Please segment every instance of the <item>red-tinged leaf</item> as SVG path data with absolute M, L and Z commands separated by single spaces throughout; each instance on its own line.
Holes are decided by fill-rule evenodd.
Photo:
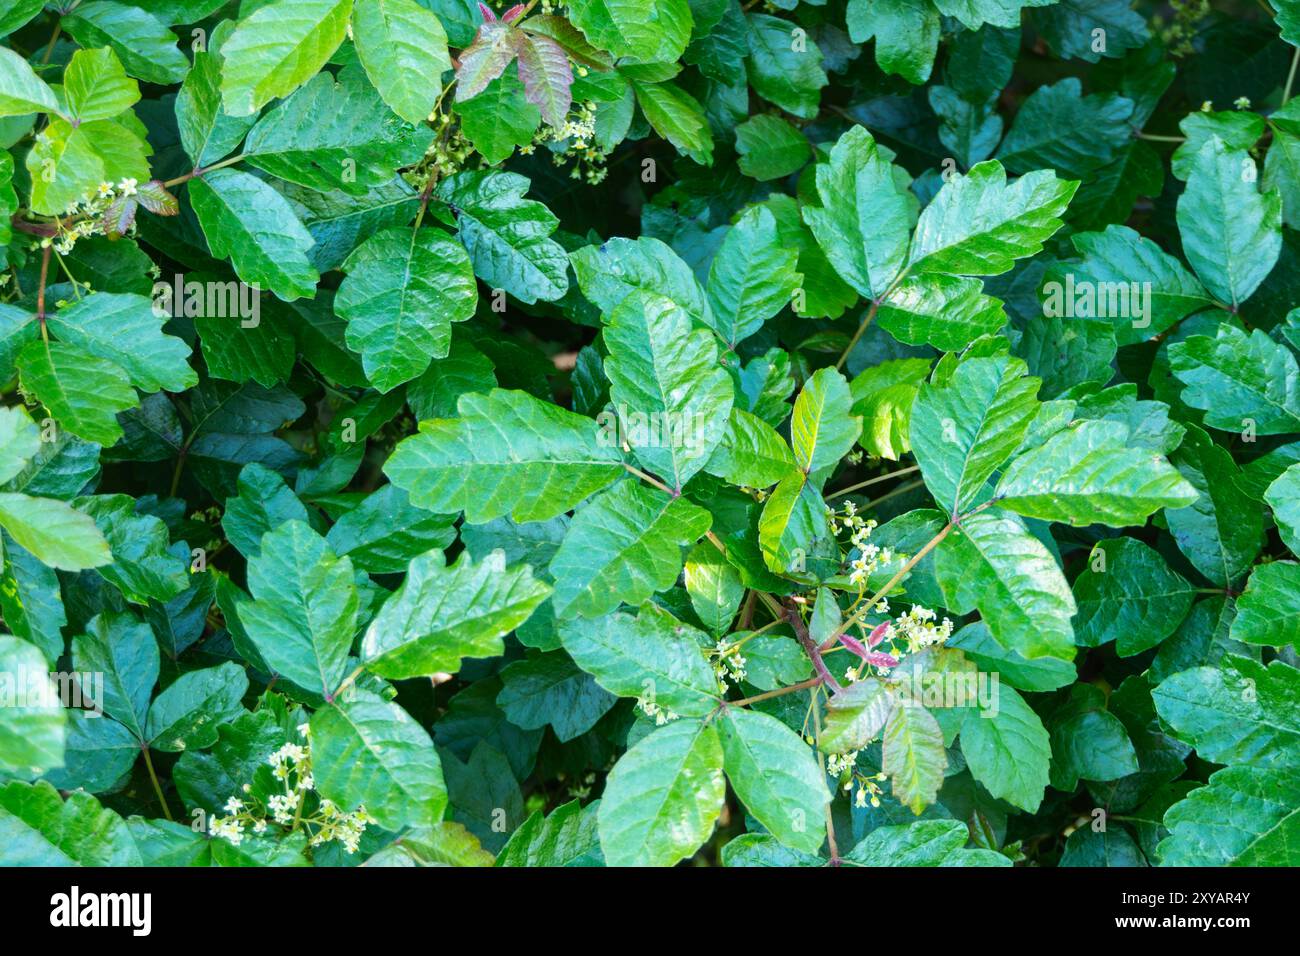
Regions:
M 477 4 L 485 22 L 490 23 L 496 22 L 497 18 L 491 9 L 481 2 Z
M 847 634 L 841 634 L 839 637 L 840 642 L 852 653 L 860 658 L 866 659 L 867 650 L 861 642 Z
M 462 51 L 457 69 L 457 87 L 456 100 L 460 102 L 471 98 L 481 92 L 502 73 L 514 58 L 516 50 L 514 40 L 518 33 L 513 27 L 494 20 L 482 24 L 471 46 Z
M 874 666 L 885 668 L 892 668 L 897 666 L 899 662 L 897 658 L 883 652 L 869 652 L 863 657 L 866 661 Z
M 559 128 L 563 126 L 571 104 L 572 69 L 564 49 L 557 43 L 547 37 L 531 35 L 520 32 L 516 34 L 519 75 L 524 87 L 525 100 L 538 107 L 545 121 L 552 127 Z
M 883 622 L 875 627 L 868 636 L 867 646 L 873 648 L 879 645 L 888 634 L 890 627 L 890 622 Z
M 563 17 L 551 15 L 543 15 L 530 18 L 519 25 L 520 29 L 532 34 L 548 37 L 560 45 L 573 61 L 599 71 L 609 71 L 613 65 L 612 56 L 592 45 L 581 32 Z
M 138 204 L 135 198 L 122 196 L 114 200 L 104 211 L 102 218 L 105 235 L 111 240 L 119 239 L 129 231 L 133 225 L 137 214 Z
M 162 216 L 170 216 L 177 215 L 179 211 L 179 206 L 177 198 L 166 190 L 161 182 L 157 180 L 151 180 L 137 187 L 136 197 L 140 206 L 152 213 Z
M 512 23 L 521 16 L 526 8 L 526 4 L 517 4 L 508 10 L 502 16 L 502 20 L 508 23 Z

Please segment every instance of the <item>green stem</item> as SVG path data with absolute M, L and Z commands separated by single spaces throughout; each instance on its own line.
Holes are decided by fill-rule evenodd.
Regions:
M 169 188 L 186 182 L 194 178 L 199 178 L 209 172 L 233 165 L 243 160 L 247 154 L 242 153 L 205 167 L 197 168 L 190 172 L 166 181 L 162 183 L 163 188 Z
M 1297 47 L 1293 55 L 1286 82 L 1284 87 L 1282 99 L 1282 106 L 1285 106 L 1290 99 L 1297 73 L 1297 68 L 1300 63 L 1300 47 Z
M 164 813 L 165 818 L 169 821 L 174 821 L 171 811 L 163 793 L 159 780 L 155 771 L 148 746 L 143 744 L 142 750 L 145 762 L 155 793 Z
M 1182 143 L 1186 141 L 1186 137 L 1178 136 L 1150 134 L 1143 132 L 1139 132 L 1135 135 L 1140 139 L 1155 142 Z
M 826 496 L 825 500 L 829 501 L 848 494 L 882 482 L 918 471 L 920 466 L 913 466 L 896 471 L 874 477 L 836 491 Z

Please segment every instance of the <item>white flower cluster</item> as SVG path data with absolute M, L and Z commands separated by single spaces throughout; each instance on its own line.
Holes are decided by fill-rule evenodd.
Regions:
M 860 751 L 852 751 L 842 754 L 827 755 L 826 772 L 842 781 L 842 789 L 846 792 L 852 792 L 856 785 L 855 803 L 857 807 L 864 808 L 869 804 L 873 807 L 880 807 L 881 783 L 888 778 L 884 771 L 873 775 L 863 775 L 856 770 L 856 761 Z
M 860 587 L 864 586 L 871 573 L 894 558 L 891 550 L 869 543 L 869 539 L 878 524 L 874 519 L 864 519 L 858 514 L 856 505 L 851 501 L 845 501 L 842 514 L 828 508 L 828 520 L 832 533 L 838 535 L 843 529 L 850 533 L 850 546 L 859 553 L 850 563 L 850 583 Z
M 310 767 L 311 759 L 308 723 L 297 728 L 305 744 L 287 743 L 268 757 L 273 776 L 284 784 L 284 792 L 270 795 L 264 808 L 247 804 L 241 798 L 230 796 L 223 808 L 227 816 L 213 816 L 209 821 L 209 833 L 238 846 L 243 840 L 247 828 L 257 835 L 266 832 L 270 822 L 293 831 L 301 827 L 310 835 L 310 846 L 318 846 L 333 840 L 339 841 L 349 855 L 356 852 L 361 837 L 368 825 L 376 822 L 362 806 L 352 812 L 344 812 L 329 800 L 321 798 L 314 813 L 304 816 L 303 811 L 308 794 L 316 788 Z M 251 793 L 252 787 L 245 783 L 241 789 L 246 796 Z
M 104 233 L 102 215 L 117 199 L 137 195 L 138 181 L 132 178 L 126 178 L 115 184 L 102 181 L 93 192 L 84 198 L 75 202 L 64 211 L 64 217 L 72 217 L 75 221 L 65 222 L 61 220 L 57 223 L 58 234 L 41 240 L 42 248 L 52 246 L 61 255 L 69 253 L 79 239 Z
M 521 148 L 520 153 L 526 155 L 532 153 L 539 143 L 550 142 L 558 145 L 552 146 L 554 164 L 558 166 L 571 159 L 575 161 L 570 174 L 571 178 L 584 180 L 591 185 L 600 184 L 606 177 L 608 172 L 605 166 L 607 155 L 594 141 L 596 133 L 596 105 L 593 101 L 576 104 L 573 111 L 561 127 L 539 131 L 533 143 Z M 578 66 L 576 70 L 579 76 L 586 76 L 586 67 Z
M 638 705 L 646 716 L 654 719 L 657 726 L 662 726 L 671 721 L 678 719 L 680 715 L 660 707 L 654 700 L 645 698 L 638 698 Z
M 714 667 L 715 676 L 724 689 L 730 684 L 738 684 L 747 676 L 746 659 L 740 652 L 742 646 L 737 642 L 730 642 L 723 638 L 717 642 L 713 652 L 715 656 Z
M 942 644 L 951 636 L 954 624 L 947 616 L 939 624 L 935 624 L 936 614 L 933 610 L 919 606 L 913 606 L 910 610 L 895 618 L 891 625 L 888 637 L 892 640 L 905 642 L 909 652 L 914 653 L 927 646 Z

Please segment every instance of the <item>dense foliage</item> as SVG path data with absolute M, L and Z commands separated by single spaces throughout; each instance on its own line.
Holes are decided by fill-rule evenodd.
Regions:
M 455 0 L 3 0 L 0 10 L 0 707 L 0 863 L 374 865 L 997 865 L 1300 864 L 1300 190 L 1299 3 L 980 0 L 537 0 L 506 10 Z

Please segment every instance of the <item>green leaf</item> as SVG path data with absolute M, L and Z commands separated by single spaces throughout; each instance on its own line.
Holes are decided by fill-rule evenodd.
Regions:
M 264 115 L 249 132 L 242 151 L 248 163 L 282 179 L 322 192 L 336 189 L 359 196 L 390 181 L 396 169 L 417 164 L 433 139 L 427 128 L 410 126 L 388 110 L 372 86 L 357 71 L 345 71 L 337 82 L 328 74 L 319 74 Z
M 1169 346 L 1170 364 L 1174 374 L 1184 385 L 1181 397 L 1186 404 L 1205 411 L 1205 424 L 1216 429 L 1238 432 L 1248 429 L 1256 434 L 1282 434 L 1300 431 L 1300 371 L 1295 354 L 1258 328 L 1248 334 L 1234 325 L 1219 324 L 1215 337 L 1193 335 Z
M 1162 866 L 1295 866 L 1300 860 L 1300 852 L 1296 849 L 1300 831 L 1300 787 L 1295 772 L 1238 766 L 1221 769 L 1210 777 L 1208 784 L 1195 790 L 1165 813 L 1164 822 L 1170 833 L 1159 845 L 1157 851 Z
M 38 399 L 67 430 L 80 437 L 108 447 L 124 435 L 114 413 L 138 405 L 139 399 L 124 371 L 113 363 L 96 357 L 73 345 L 56 342 L 33 341 L 23 348 L 16 361 L 24 390 Z
M 910 441 L 926 484 L 936 500 L 954 516 L 967 509 L 978 498 L 986 482 L 1020 446 L 1040 403 L 1034 398 L 1041 380 L 1025 375 L 1022 361 L 1007 356 L 975 357 L 963 361 L 945 384 L 923 383 L 911 412 Z
M 748 58 L 746 64 L 750 85 L 759 96 L 795 116 L 805 119 L 814 119 L 819 111 L 820 91 L 829 82 L 822 66 L 822 54 L 818 45 L 805 35 L 797 36 L 795 30 L 802 30 L 788 21 L 769 15 L 750 12 L 745 14 L 748 24 Z
M 803 278 L 796 270 L 797 253 L 781 243 L 775 219 L 768 209 L 760 206 L 748 210 L 727 233 L 710 266 L 708 288 L 708 295 L 713 321 L 711 326 L 732 350 L 742 340 L 758 332 L 765 322 L 791 303 L 794 291 L 801 285 Z
M 243 665 L 228 661 L 215 667 L 187 672 L 179 677 L 156 697 L 149 708 L 146 725 L 146 737 L 152 749 L 167 752 L 179 752 L 189 749 L 204 749 L 218 740 L 218 727 L 244 712 L 241 699 L 248 688 L 248 678 Z
M 1300 564 L 1279 561 L 1258 566 L 1252 573 L 1244 590 L 1236 602 L 1236 616 L 1231 623 L 1231 638 L 1246 644 L 1300 647 Z
M 758 114 L 737 125 L 735 130 L 738 165 L 742 173 L 760 181 L 766 181 L 783 178 L 799 170 L 813 157 L 808 140 L 785 120 L 771 114 Z
M 319 794 L 347 811 L 362 806 L 385 829 L 397 831 L 406 826 L 430 826 L 442 820 L 448 800 L 439 756 L 427 732 L 405 710 L 369 691 L 357 688 L 345 699 L 338 700 L 312 714 L 310 722 L 313 753 L 312 770 Z
M 111 46 L 130 74 L 151 83 L 164 84 L 179 82 L 189 68 L 189 62 L 177 47 L 178 38 L 155 17 L 139 7 L 105 0 L 95 0 L 78 6 L 61 20 L 64 29 L 84 48 Z
M 1069 176 L 1084 177 L 1113 159 L 1117 151 L 1132 140 L 1131 116 L 1134 108 L 1132 100 L 1114 93 L 1097 93 L 1082 97 L 1080 79 L 1068 77 L 1052 85 L 1040 86 L 1022 103 L 996 155 L 997 159 L 1010 171 L 1017 174 L 1049 168 Z
M 544 817 L 540 811 L 535 812 L 512 835 L 496 859 L 496 866 L 517 867 L 596 866 L 604 865 L 597 830 L 598 801 L 584 807 L 576 799 L 562 805 Z
M 1130 446 L 1128 427 L 1117 422 L 1085 421 L 1072 424 L 1037 447 L 1015 458 L 1004 472 L 995 492 L 1001 506 L 1026 516 L 1067 523 L 1079 527 L 1100 523 L 1115 527 L 1143 524 L 1148 516 L 1161 508 L 1180 508 L 1196 502 L 1198 493 L 1161 454 Z
M 595 423 L 516 390 L 494 389 L 486 394 L 463 394 L 458 403 L 459 418 L 421 423 L 419 434 L 401 442 L 384 467 L 393 483 L 408 492 L 413 504 L 443 514 L 465 511 L 469 523 L 482 523 L 509 513 L 518 521 L 542 521 L 562 513 L 625 473 L 618 450 L 603 440 Z
M 408 496 L 402 489 L 390 484 L 375 491 L 338 519 L 327 535 L 327 543 L 341 556 L 348 555 L 355 568 L 374 574 L 404 573 L 410 560 L 432 548 L 445 548 L 455 540 L 454 516 L 433 514 L 410 504 Z
M 120 867 L 141 865 L 140 854 L 124 820 L 86 793 L 71 793 L 65 801 L 49 782 L 39 781 L 34 784 L 12 782 L 0 792 L 0 831 L 6 847 L 6 860 L 12 864 L 35 866 L 91 866 Z
M 314 242 L 286 199 L 268 185 L 250 174 L 232 169 L 212 171 L 188 184 L 191 202 L 213 254 L 220 257 L 230 257 L 240 278 L 247 283 L 268 289 L 284 301 L 314 296 L 319 274 L 306 255 Z
M 1262 768 L 1288 768 L 1293 772 L 1300 764 L 1300 717 L 1293 704 L 1300 687 L 1300 671 L 1278 659 L 1267 666 L 1243 657 L 1227 657 L 1220 667 L 1205 666 L 1182 671 L 1162 681 L 1152 693 L 1160 719 L 1183 741 L 1192 745 L 1202 759 L 1221 764 L 1247 764 Z
M 970 708 L 961 724 L 960 737 L 962 753 L 973 776 L 996 798 L 1005 800 L 1030 813 L 1038 811 L 1048 783 L 1051 751 L 1048 734 L 1039 717 L 1016 691 L 1009 687 L 999 687 L 992 708 Z
M 77 346 L 101 358 L 110 360 L 126 372 L 132 384 L 145 392 L 167 391 L 182 392 L 197 384 L 198 377 L 188 364 L 189 348 L 182 340 L 163 332 L 164 318 L 146 296 L 97 292 L 80 300 L 50 316 L 47 321 L 50 329 L 61 341 Z
M 1246 150 L 1229 148 L 1218 136 L 1210 136 L 1192 160 L 1186 188 L 1177 203 L 1177 217 L 1184 253 L 1206 288 L 1218 299 L 1235 307 L 1247 300 L 1273 268 L 1281 247 L 1282 197 L 1276 190 L 1261 194 L 1257 188 L 1255 162 Z
M 359 600 L 350 559 L 336 556 L 324 540 L 301 520 L 290 520 L 262 536 L 260 554 L 248 562 L 248 586 L 254 600 L 239 604 L 239 620 L 263 659 L 275 672 L 305 690 L 329 697 L 339 686 L 347 671 L 348 654 L 358 625 Z
M 437 15 L 414 0 L 361 0 L 354 5 L 351 22 L 352 34 L 358 57 L 371 81 L 390 108 L 407 122 L 420 123 L 430 116 L 442 90 L 441 75 L 452 68 L 447 48 L 447 37 Z
M 103 612 L 87 622 L 85 632 L 72 639 L 72 656 L 74 668 L 81 673 L 98 673 L 104 675 L 102 696 L 97 702 L 106 714 L 127 728 L 140 742 L 147 741 L 145 726 L 153 689 L 159 676 L 160 660 L 158 645 L 149 626 L 128 613 Z
M 69 114 L 82 122 L 113 118 L 133 106 L 141 98 L 137 82 L 126 75 L 121 62 L 110 47 L 96 50 L 76 50 L 64 71 L 64 92 Z
M 638 462 L 679 490 L 705 465 L 722 438 L 735 393 L 727 372 L 718 365 L 718 351 L 713 336 L 705 329 L 691 329 L 689 316 L 668 300 L 638 295 L 626 298 L 610 315 L 602 336 L 610 353 L 603 364 L 623 435 L 622 440 L 632 447 Z
M 969 343 L 983 335 L 995 333 L 1006 324 L 1007 318 L 1001 302 L 983 293 L 983 283 L 978 279 L 932 274 L 908 278 L 899 284 L 881 304 L 877 313 L 877 323 L 899 341 L 914 345 L 928 344 L 945 351 L 960 351 Z
M 868 299 L 882 296 L 898 276 L 906 260 L 911 227 L 916 223 L 917 205 L 915 198 L 898 184 L 895 168 L 882 153 L 865 127 L 854 126 L 831 149 L 829 161 L 816 166 L 816 181 L 821 207 L 805 205 L 802 214 L 820 247 L 841 278 Z
M 828 700 L 825 720 L 818 742 L 820 748 L 829 753 L 847 753 L 864 749 L 881 735 L 893 711 L 898 705 L 898 699 L 887 687 L 874 677 L 868 677 L 848 685 Z
M 376 233 L 350 255 L 342 267 L 347 274 L 335 298 L 335 312 L 348 322 L 346 337 L 348 346 L 361 354 L 367 376 L 378 391 L 387 392 L 424 372 L 431 360 L 445 357 L 450 349 L 452 324 L 472 317 L 478 299 L 471 261 L 464 248 L 440 230 L 395 227 Z
M 229 542 L 248 559 L 260 556 L 262 537 L 290 521 L 309 522 L 309 517 L 306 508 L 279 474 L 254 461 L 243 467 L 238 479 L 238 494 L 227 499 L 221 523 Z
M 1264 495 L 1264 499 L 1271 509 L 1281 538 L 1294 555 L 1300 556 L 1300 463 L 1291 466 L 1270 484 Z
M 617 698 L 600 687 L 593 677 L 580 669 L 564 653 L 547 653 L 530 659 L 513 663 L 501 673 L 503 688 L 496 701 L 512 723 L 525 729 L 535 729 L 550 725 L 561 742 L 572 740 L 591 729 L 616 703 Z
M 967 825 L 957 820 L 919 820 L 906 825 L 880 826 L 873 830 L 847 853 L 843 859 L 845 865 L 873 867 L 882 866 L 902 867 L 907 866 L 1010 866 L 1011 860 L 999 853 L 964 848 L 970 835 Z
M 977 608 L 997 643 L 1029 659 L 1047 656 L 1069 660 L 1073 657 L 1074 638 L 1071 620 L 1076 611 L 1075 601 L 1055 559 L 1039 540 L 1030 533 L 1019 518 L 995 508 L 968 517 L 940 543 L 935 552 L 934 569 L 947 607 L 961 614 Z
M 671 866 L 694 853 L 707 840 L 724 805 L 723 749 L 713 725 L 692 720 L 679 720 L 657 729 L 626 752 L 609 773 L 597 817 L 601 844 L 608 866 Z
M 719 723 L 726 775 L 750 814 L 785 845 L 803 852 L 818 853 L 825 838 L 825 813 L 830 797 L 826 787 L 825 775 L 805 742 L 777 718 L 757 711 L 733 708 L 725 711 Z
M 936 0 L 935 5 L 941 14 L 955 18 L 964 26 L 971 30 L 976 30 L 986 23 L 999 27 L 1019 27 L 1022 8 L 1042 6 L 1048 5 L 1052 0 Z
M 137 131 L 144 132 L 137 123 L 134 127 L 119 120 L 98 120 L 75 124 L 56 117 L 47 125 L 27 156 L 26 165 L 31 177 L 31 207 L 34 212 L 51 215 L 62 215 L 73 211 L 78 204 L 98 196 L 102 184 L 115 185 L 130 179 L 145 182 L 150 176 L 148 157 L 153 150 Z
M 1159 553 L 1135 538 L 1117 538 L 1098 542 L 1089 559 L 1089 564 L 1076 579 L 1073 591 L 1078 610 L 1074 625 L 1077 644 L 1090 648 L 1118 639 L 1118 654 L 1128 657 L 1156 646 L 1173 634 L 1191 609 L 1195 591 L 1183 577 L 1170 569 Z
M 241 319 L 200 316 L 192 317 L 199 336 L 209 376 L 237 382 L 252 380 L 268 388 L 288 380 L 297 354 L 293 338 L 274 312 L 262 316 L 259 302 L 259 313 L 256 318 Z
M 189 564 L 186 557 L 179 557 L 170 550 L 170 537 L 167 527 L 161 519 L 140 509 L 137 502 L 128 495 L 94 495 L 74 499 L 71 503 L 74 508 L 93 519 L 111 549 L 113 561 L 98 568 L 98 573 L 116 587 L 128 601 L 144 605 L 149 599 L 167 601 L 186 590 L 190 582 Z
M 817 371 L 805 383 L 796 400 L 791 418 L 791 442 L 796 466 L 815 481 L 820 473 L 824 481 L 825 473 L 853 448 L 861 433 L 861 420 L 851 414 L 852 399 L 848 384 L 838 370 L 825 368 Z
M 632 87 L 638 104 L 651 127 L 680 151 L 702 165 L 711 165 L 713 142 L 705 110 L 697 100 L 678 85 L 671 82 L 651 83 L 633 82 Z
M 16 408 L 0 407 L 0 484 L 4 483 L 23 470 L 40 449 L 40 433 L 25 408 L 20 406 Z
M 508 69 L 476 96 L 455 103 L 454 109 L 461 119 L 461 131 L 488 164 L 497 165 L 512 155 L 517 147 L 530 145 L 541 121 L 540 110 L 523 99 L 523 86 L 515 72 Z
M 0 611 L 9 630 L 16 636 L 38 647 L 51 663 L 57 662 L 64 652 L 64 637 L 62 631 L 67 619 L 57 573 L 5 535 L 0 537 L 4 552 L 4 567 L 0 571 Z
M 412 560 L 404 583 L 388 598 L 368 628 L 361 644 L 361 659 L 372 673 L 395 679 L 459 671 L 463 657 L 495 657 L 504 653 L 503 636 L 523 624 L 552 590 L 547 584 L 534 578 L 530 564 L 520 564 L 507 569 L 504 551 L 494 550 L 476 565 L 467 552 L 449 567 L 442 551 L 433 550 Z
M 0 71 L 0 116 L 21 116 L 32 113 L 61 113 L 59 103 L 53 91 L 37 75 L 25 59 L 7 47 L 0 47 L 0 63 L 3 67 Z
M 239 22 L 220 50 L 223 61 L 221 91 L 225 110 L 232 116 L 252 115 L 273 99 L 286 96 L 318 73 L 344 39 L 353 5 L 352 0 L 274 0 L 257 9 Z
M 666 244 L 657 239 L 642 237 L 635 240 L 615 238 L 602 244 L 583 247 L 571 253 L 571 261 L 582 293 L 605 315 L 611 314 L 615 308 L 633 293 L 647 293 L 668 299 L 689 315 L 693 324 L 712 325 L 705 296 L 689 266 Z
M 479 171 L 459 173 L 438 183 L 436 195 L 454 208 L 461 241 L 468 251 L 476 275 L 493 289 L 502 289 L 522 302 L 553 301 L 563 296 L 567 290 L 568 257 L 563 248 L 550 237 L 558 225 L 558 219 L 541 203 L 523 198 L 531 183 L 525 177 L 512 173 Z
M 12 683 L 5 706 L 0 708 L 0 767 L 7 771 L 29 773 L 33 768 L 48 769 L 63 766 L 66 714 L 60 703 L 56 687 L 49 679 L 50 667 L 39 649 L 23 640 L 7 635 L 0 635 L 0 673 L 7 675 Z M 13 687 L 41 688 L 43 681 L 50 693 L 33 698 L 25 696 L 18 701 L 12 699 Z
M 686 0 L 575 0 L 568 8 L 569 18 L 595 46 L 620 58 L 629 57 L 644 63 L 671 63 L 681 56 L 690 37 L 693 20 L 691 10 Z
M 790 448 L 775 430 L 763 420 L 740 408 L 733 406 L 720 442 L 705 466 L 707 472 L 721 477 L 734 484 L 757 488 L 766 488 L 786 477 L 794 467 L 794 459 Z
M 930 362 L 925 359 L 900 359 L 885 361 L 860 373 L 849 383 L 854 402 L 852 411 L 863 419 L 863 431 L 859 441 L 870 454 L 895 461 L 911 450 L 910 433 L 911 412 L 921 385 L 930 373 Z
M 556 582 L 552 601 L 557 617 L 597 617 L 615 610 L 621 602 L 636 605 L 672 585 L 683 568 L 682 546 L 692 545 L 710 529 L 711 514 L 682 497 L 677 497 L 628 479 L 603 492 L 576 512 L 567 535 L 548 567 Z
M 725 556 L 711 541 L 701 541 L 693 547 L 687 557 L 684 570 L 684 582 L 693 609 L 699 619 L 709 631 L 718 636 L 726 634 L 735 618 L 745 593 L 745 587 L 738 572 Z
M 935 272 L 956 275 L 995 275 L 1012 270 L 1015 260 L 1037 254 L 1043 243 L 1062 226 L 1060 218 L 1078 186 L 1075 182 L 1059 179 L 1049 170 L 1035 170 L 1007 185 L 1005 169 L 995 159 L 977 164 L 967 174 L 950 177 L 919 217 L 908 257 L 908 270 L 912 275 Z
M 779 237 L 782 245 L 795 250 L 798 256 L 796 269 L 803 276 L 802 295 L 793 296 L 792 307 L 796 314 L 803 317 L 821 317 L 838 318 L 857 298 L 855 290 L 842 280 L 818 244 L 812 232 L 802 219 L 798 205 L 792 197 L 774 193 L 763 204 L 776 218 Z
M 1105 710 L 1106 698 L 1100 689 L 1090 684 L 1075 684 L 1069 697 L 1048 719 L 1052 745 L 1051 783 L 1053 787 L 1067 792 L 1075 790 L 1079 780 L 1104 781 L 1116 780 L 1137 772 L 1139 768 L 1136 751 L 1124 725 L 1116 716 Z
M 221 77 L 220 59 L 214 54 L 195 50 L 193 64 L 176 96 L 175 113 L 180 139 L 186 153 L 197 168 L 215 163 L 230 154 L 241 142 L 256 120 L 256 115 L 232 116 L 223 110 L 220 87 Z
M 1147 340 L 1168 329 L 1190 313 L 1209 307 L 1212 301 L 1201 285 L 1176 258 L 1167 254 L 1155 243 L 1126 226 L 1110 224 L 1103 233 L 1076 233 L 1070 240 L 1081 256 L 1080 262 L 1053 266 L 1049 270 L 1048 279 L 1062 284 L 1053 293 L 1059 295 L 1069 274 L 1081 295 L 1096 296 L 1096 302 L 1084 299 L 1084 308 L 1080 309 L 1077 295 L 1072 314 L 1079 317 L 1102 314 L 1107 309 L 1114 324 L 1117 343 L 1122 346 Z M 1109 294 L 1115 289 L 1119 308 L 1110 308 Z M 1126 292 L 1130 315 L 1123 308 Z M 1134 297 L 1133 290 L 1140 290 L 1142 298 Z M 1065 314 L 1063 301 L 1059 314 Z M 1105 307 L 1102 303 L 1103 294 L 1107 297 Z
M 930 77 L 940 37 L 940 15 L 928 0 L 849 0 L 846 11 L 846 22 L 850 38 L 855 43 L 863 43 L 876 37 L 876 61 L 885 74 L 897 75 L 914 85 L 924 84 Z
M 779 482 L 764 504 L 759 523 L 759 544 L 765 565 L 771 571 L 806 583 L 827 578 L 839 570 L 840 554 L 827 520 L 827 506 L 816 485 L 797 469 Z
M 19 544 L 46 565 L 63 570 L 74 571 L 106 565 L 113 559 L 106 541 L 92 520 L 61 501 L 15 493 L 0 493 L 0 526 Z
M 918 816 L 926 806 L 934 803 L 943 781 L 947 760 L 943 742 L 943 734 L 935 718 L 924 706 L 903 697 L 890 711 L 883 733 L 882 769 L 891 778 L 893 795 Z
M 1200 496 L 1189 507 L 1167 510 L 1163 516 L 1178 547 L 1200 573 L 1219 586 L 1230 587 L 1247 573 L 1260 549 L 1263 530 L 1263 518 L 1260 504 L 1238 493 L 1237 484 L 1241 472 L 1227 450 L 1215 444 L 1203 430 L 1189 425 L 1183 443 L 1170 459 Z
M 649 603 L 641 608 L 636 617 L 621 611 L 595 619 L 564 621 L 559 625 L 559 636 L 568 654 L 605 689 L 618 696 L 637 698 L 641 703 L 688 717 L 704 717 L 718 706 L 718 683 L 703 653 L 708 637 Z

